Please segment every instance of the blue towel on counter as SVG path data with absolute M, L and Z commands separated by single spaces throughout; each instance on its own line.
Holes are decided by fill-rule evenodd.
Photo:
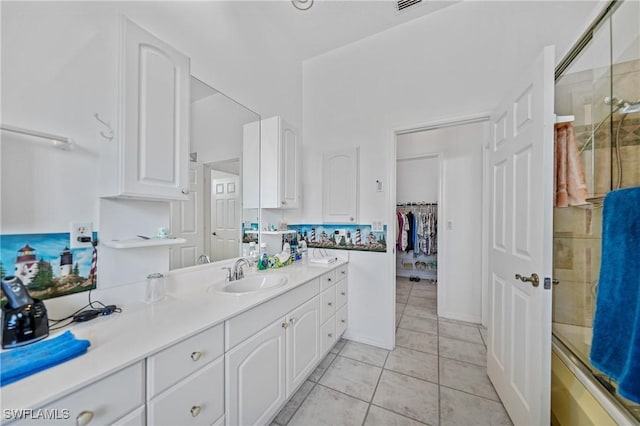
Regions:
M 640 402 L 640 186 L 610 192 L 604 199 L 601 263 L 595 314 L 593 325 L 593 337 L 590 355 L 591 364 L 617 381 L 619 394 L 635 402 Z
M 85 353 L 90 345 L 90 341 L 77 339 L 69 330 L 61 335 L 51 339 L 48 339 L 28 345 L 5 351 L 0 354 L 0 386 L 3 386 L 72 359 Z

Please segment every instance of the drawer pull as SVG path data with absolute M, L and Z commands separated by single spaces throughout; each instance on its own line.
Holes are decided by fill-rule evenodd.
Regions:
M 342 319 L 344 320 L 341 320 L 341 323 L 346 323 L 346 320 Z
M 194 352 L 192 352 L 191 356 L 190 354 L 191 359 L 195 362 L 199 360 L 202 356 L 202 352 L 198 351 Z
M 331 278 L 327 278 L 327 281 L 330 282 L 333 280 Z
M 333 336 L 332 332 L 331 334 L 330 332 L 328 335 L 329 338 L 332 338 Z
M 341 295 L 344 296 L 347 294 L 345 292 L 341 292 Z
M 341 273 L 342 275 L 346 275 L 346 271 L 342 270 L 344 271 L 341 271 Z
M 287 327 L 288 329 L 289 324 L 286 322 L 285 322 L 281 324 L 282 328 L 286 329 Z
M 76 425 L 79 426 L 84 426 L 89 424 L 93 418 L 95 414 L 91 411 L 81 411 L 76 418 Z
M 332 302 L 328 302 L 328 306 L 332 306 Z
M 292 324 L 295 322 L 295 318 L 290 318 L 289 322 Z
M 196 417 L 200 414 L 201 410 L 201 407 L 199 406 L 192 406 L 190 410 L 192 417 Z

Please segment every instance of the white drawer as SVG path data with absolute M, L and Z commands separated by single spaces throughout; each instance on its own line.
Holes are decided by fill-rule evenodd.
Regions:
M 336 280 L 339 281 L 343 280 L 343 279 L 347 278 L 348 274 L 348 264 L 345 264 L 340 266 L 335 270 L 336 274 Z
M 67 424 L 71 425 L 88 424 L 78 420 L 91 420 L 91 425 L 111 424 L 144 404 L 144 374 L 143 363 L 139 362 L 92 384 L 48 405 L 44 410 L 68 410 L 68 416 L 60 415 L 68 419 L 51 420 L 47 419 L 46 424 L 59 425 Z M 15 423 L 20 424 L 33 423 L 33 420 L 26 419 L 26 421 Z
M 284 316 L 289 312 L 315 296 L 319 293 L 319 279 L 316 278 L 289 291 L 273 299 L 230 319 L 225 322 L 225 352 L 228 351 L 264 328 L 277 319 Z
M 114 422 L 114 426 L 142 426 L 146 425 L 146 418 L 145 414 L 146 412 L 146 408 L 144 405 L 130 413 L 124 417 Z
M 349 306 L 345 305 L 336 312 L 336 333 L 337 337 L 341 336 L 347 328 L 348 324 L 348 307 Z
M 336 309 L 340 308 L 346 304 L 348 296 L 348 288 L 347 283 L 349 282 L 345 279 L 340 281 L 336 285 Z
M 327 353 L 331 349 L 335 343 L 337 339 L 336 334 L 336 328 L 335 317 L 331 317 L 326 323 L 322 325 L 320 334 L 321 344 L 321 350 L 323 355 Z
M 328 318 L 334 315 L 336 307 L 336 300 L 335 287 L 330 287 L 330 288 L 322 292 L 320 296 L 320 305 L 321 313 L 320 324 L 324 323 Z
M 321 290 L 325 290 L 336 283 L 336 270 L 332 270 L 324 274 L 320 277 L 321 281 Z
M 148 400 L 156 395 L 224 353 L 223 323 L 180 342 L 162 351 L 147 358 L 148 394 Z
M 153 425 L 211 425 L 224 415 L 224 357 L 221 356 L 216 360 L 151 400 L 148 404 L 148 424 Z

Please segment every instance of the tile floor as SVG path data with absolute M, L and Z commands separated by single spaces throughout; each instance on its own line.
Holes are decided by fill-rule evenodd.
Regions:
M 397 278 L 396 349 L 391 351 L 346 340 L 340 340 L 303 385 L 276 417 L 272 426 L 353 425 L 508 425 L 512 424 L 486 374 L 486 359 L 485 330 L 477 325 L 437 318 L 436 286 L 425 281 L 413 282 L 406 278 Z

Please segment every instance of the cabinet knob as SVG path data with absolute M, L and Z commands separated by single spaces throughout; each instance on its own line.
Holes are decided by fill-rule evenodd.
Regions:
M 344 296 L 347 294 L 345 292 L 341 292 L 341 295 Z
M 192 352 L 191 356 L 190 354 L 191 359 L 195 362 L 199 360 L 201 358 L 202 354 L 202 352 L 196 351 L 197 352 Z
M 290 318 L 289 322 L 292 324 L 295 322 L 295 318 Z
M 346 320 L 342 319 L 341 322 L 342 323 L 346 323 Z
M 328 335 L 329 338 L 332 338 L 333 336 L 332 332 L 331 334 L 330 332 Z
M 284 205 L 286 204 L 286 201 L 282 200 L 284 201 L 281 201 L 281 204 Z
M 201 407 L 199 406 L 192 406 L 190 410 L 192 417 L 196 417 L 200 414 L 201 410 Z
M 76 418 L 76 425 L 79 426 L 84 426 L 89 424 L 93 418 L 95 414 L 91 411 L 81 411 Z
M 285 329 L 288 328 L 289 324 L 287 322 L 283 322 L 281 326 Z
M 189 189 L 182 189 L 181 192 L 182 194 L 187 195 L 190 193 Z
M 327 281 L 330 282 L 333 280 L 331 278 L 327 278 Z
M 328 302 L 328 306 L 332 306 L 332 302 Z
M 354 217 L 350 217 L 350 221 L 354 222 L 353 221 L 355 220 Z

